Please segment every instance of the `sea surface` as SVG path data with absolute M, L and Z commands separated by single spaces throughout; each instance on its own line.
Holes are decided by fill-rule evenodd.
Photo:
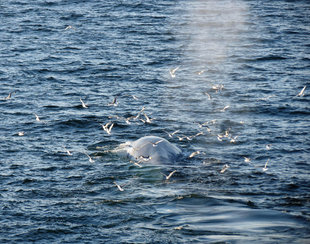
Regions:
M 30 0 L 7 0 L 0 3 L 0 243 L 310 243 L 310 1 L 188 0 Z M 128 158 L 112 151 L 121 144 L 147 135 L 161 136 L 183 150 L 183 157 L 175 163 L 162 165 L 136 164 Z M 109 135 L 101 126 L 114 123 Z M 168 181 L 165 176 L 174 171 Z M 87 105 L 84 109 L 80 100 Z

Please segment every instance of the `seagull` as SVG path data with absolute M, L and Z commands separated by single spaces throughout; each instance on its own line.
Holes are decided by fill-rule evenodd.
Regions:
M 186 140 L 190 141 L 193 139 L 189 136 L 184 136 L 180 137 L 182 136 L 177 136 L 180 142 L 181 141 L 185 139 L 188 139 Z
M 118 97 L 114 97 L 113 101 L 109 103 L 108 102 L 108 106 L 117 106 L 118 105 L 117 98 Z
M 110 124 L 112 125 L 105 131 L 109 134 L 111 134 L 111 131 L 114 125 L 114 123 Z
M 125 117 L 123 118 L 127 124 L 131 124 L 130 120 L 135 120 L 136 118 L 136 116 L 132 116 L 128 117 L 127 118 Z
M 83 153 L 89 158 L 89 162 L 94 163 L 95 161 L 90 157 L 91 156 L 86 153 Z
M 219 141 L 224 141 L 222 139 L 224 136 L 220 134 L 219 135 L 218 133 L 217 138 Z
M 222 169 L 221 169 L 220 173 L 224 173 L 230 166 L 227 164 L 226 163 Z
M 214 85 L 213 84 L 212 89 L 216 91 L 216 94 L 219 90 L 220 92 L 224 87 L 225 86 L 221 84 L 219 85 Z
M 145 109 L 145 106 L 142 107 L 142 108 L 134 118 L 134 119 L 138 119 L 140 117 L 141 113 L 143 113 Z
M 65 28 L 65 30 L 74 29 L 75 29 L 73 26 L 69 25 Z
M 138 96 L 132 95 L 131 95 L 134 100 L 140 100 L 136 97 Z
M 139 100 L 137 96 L 136 95 L 128 94 L 124 94 L 123 96 L 127 97 L 131 97 L 135 100 Z
M 11 99 L 13 93 L 16 93 L 14 92 L 10 92 L 6 98 L 4 99 L 8 100 Z
M 268 159 L 263 169 L 262 169 L 264 172 L 268 170 L 267 167 L 269 160 L 270 159 Z
M 176 171 L 175 169 L 174 172 L 173 170 L 170 174 L 169 172 L 169 175 L 166 175 L 162 173 L 165 177 L 167 181 L 168 180 L 169 180 Z
M 198 71 L 197 74 L 200 75 L 204 73 L 206 71 L 202 70 L 200 71 Z
M 194 122 L 198 124 L 199 128 L 202 128 L 203 127 L 205 123 L 202 124 L 198 122 Z M 206 123 L 207 123 L 207 122 L 206 121 Z
M 109 123 L 104 124 L 106 125 L 100 124 L 104 130 L 108 130 L 107 129 L 111 122 L 107 122 Z
M 301 90 L 297 96 L 301 96 L 299 97 L 304 96 L 304 92 L 306 88 L 306 86 L 304 86 L 302 90 Z
M 174 134 L 178 133 L 180 130 L 177 130 L 175 131 L 171 133 L 170 133 L 166 131 L 165 131 L 168 135 L 171 139 L 172 138 Z
M 235 143 L 237 138 L 239 137 L 237 136 L 233 137 L 231 137 L 230 140 L 231 143 Z
M 205 127 L 209 128 L 207 125 L 211 123 L 208 121 L 207 121 L 203 123 L 202 124 L 198 122 L 194 122 L 198 124 L 199 128 Z
M 81 98 L 80 97 L 80 101 L 82 104 L 83 109 L 84 108 L 89 108 L 87 106 Z
M 196 133 L 196 134 L 191 137 L 194 138 L 196 137 L 204 134 L 203 132 L 200 132 Z
M 181 230 L 185 227 L 181 226 L 176 226 L 178 227 L 174 227 L 174 230 Z
M 142 166 L 137 162 L 130 160 L 130 163 L 132 163 L 137 166 L 141 168 Z M 140 161 L 139 160 L 139 162 L 140 162 Z
M 247 162 L 251 162 L 251 159 L 247 157 L 244 157 L 244 161 Z
M 211 100 L 211 97 L 209 93 L 208 92 L 204 92 L 204 94 L 208 96 L 208 100 Z
M 67 149 L 65 148 L 67 147 L 63 147 L 68 155 L 71 156 L 72 156 L 72 153 Z
M 147 113 L 143 113 L 143 114 L 146 119 L 147 120 L 144 122 L 148 123 L 152 123 L 150 122 L 154 119 L 150 119 L 146 114 Z
M 38 115 L 36 114 L 34 114 L 36 118 L 36 121 L 40 122 L 40 119 Z
M 263 167 L 263 171 L 267 171 L 268 170 L 267 167 L 269 160 L 269 158 L 265 164 L 264 169 Z
M 180 141 L 184 139 L 185 138 L 189 141 L 190 141 L 194 138 L 198 136 L 203 135 L 203 132 L 199 132 L 194 135 L 190 136 L 185 136 L 181 139 L 182 138 L 178 137 Z
M 128 124 L 131 124 L 130 119 L 132 119 L 132 115 L 131 117 L 125 118 L 125 122 Z
M 169 71 L 172 78 L 175 78 L 175 73 L 179 68 L 179 66 L 173 69 L 170 69 Z
M 150 142 L 153 146 L 154 147 L 155 147 L 160 143 L 163 141 L 164 141 L 164 139 L 160 139 L 162 140 L 159 140 L 154 143 Z
M 215 118 L 214 120 L 208 121 L 208 123 L 214 125 L 212 124 L 216 124 L 217 120 Z
M 270 150 L 271 148 L 271 144 L 267 144 L 266 146 L 266 150 Z
M 224 112 L 226 112 L 224 111 L 230 107 L 228 104 L 227 106 L 226 106 L 221 110 L 219 111 Z
M 185 136 L 181 137 L 182 136 L 177 136 L 179 140 L 179 141 L 183 141 L 185 138 Z
M 115 182 L 113 182 L 117 187 L 119 191 L 124 191 L 124 190 L 120 185 Z
M 191 153 L 189 157 L 190 158 L 192 158 L 197 155 L 200 154 L 200 151 L 196 151 L 192 153 Z
M 101 125 L 105 132 L 106 130 L 107 134 L 111 134 L 111 131 L 114 125 L 114 123 L 111 124 L 111 122 L 108 122 L 108 123 L 104 125 L 102 123 Z M 110 128 L 109 126 L 110 124 Z
M 18 131 L 18 136 L 24 136 L 25 132 L 24 134 L 24 131 L 20 131 L 19 133 Z

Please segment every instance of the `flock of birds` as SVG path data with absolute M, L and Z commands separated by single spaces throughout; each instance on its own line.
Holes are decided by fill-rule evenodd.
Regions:
M 177 130 L 172 132 L 164 131 L 169 138 L 177 137 L 179 141 L 185 140 L 190 141 L 199 136 L 203 135 L 207 132 L 211 135 L 216 136 L 217 140 L 221 142 L 225 139 L 232 143 L 236 143 L 238 136 L 234 136 L 230 134 L 230 129 L 225 130 L 225 132 L 220 134 L 214 134 L 210 126 L 216 123 L 216 119 L 202 123 L 196 123 L 198 127 L 198 132 L 193 135 L 180 135 L 181 130 Z M 115 119 L 124 121 L 128 125 L 135 121 L 140 121 L 146 124 L 152 123 L 153 119 L 148 116 L 145 111 L 145 107 L 141 107 L 143 108 L 135 115 L 129 117 L 113 116 L 109 116 L 109 119 Z M 103 130 L 109 135 L 110 135 L 115 124 L 111 120 L 105 124 L 100 124 Z M 148 161 L 148 158 L 136 158 L 135 161 L 130 160 L 130 162 L 139 167 L 142 167 L 140 163 Z M 194 151 L 187 157 L 190 159 L 195 157 L 198 155 L 204 155 L 205 152 L 198 151 Z M 181 67 L 177 67 L 169 70 L 171 78 L 176 78 L 176 71 Z M 217 92 L 221 91 L 225 87 L 222 85 L 215 85 L 211 88 Z M 114 97 L 113 101 L 107 104 L 107 106 L 118 106 L 118 102 L 117 97 Z M 174 170 L 167 175 L 162 173 L 167 181 L 178 171 Z M 221 175 L 231 167 L 226 163 L 220 171 Z M 305 95 L 306 86 L 304 86 L 300 92 L 295 96 L 300 97 Z M 80 97 L 81 108 L 87 109 L 88 105 Z M 89 162 L 93 163 L 96 161 L 90 155 L 85 152 L 82 152 L 88 157 Z M 124 191 L 124 187 L 114 182 L 113 182 L 119 191 Z M 68 156 L 72 156 L 72 152 L 65 147 L 62 147 Z M 4 100 L 10 100 L 15 92 L 10 92 L 7 97 L 4 98 Z M 262 169 L 264 171 L 268 171 L 269 158 Z M 34 113 L 36 122 L 43 122 L 36 113 Z M 249 157 L 244 157 L 244 162 L 251 164 L 252 162 Z M 18 136 L 24 136 L 26 132 L 22 131 L 18 131 Z M 224 112 L 229 108 L 229 104 L 219 111 Z M 266 150 L 271 150 L 271 144 L 266 145 Z M 203 93 L 207 95 L 209 100 L 211 99 L 211 95 L 209 93 L 205 92 Z M 160 141 L 155 142 L 153 146 L 157 146 L 162 140 L 158 140 Z M 200 75 L 205 72 L 203 70 L 196 73 L 196 74 Z M 138 100 L 138 99 L 135 95 L 131 95 L 133 99 Z M 206 132 L 201 130 L 202 128 L 206 129 Z M 67 28 L 69 29 L 74 28 L 69 26 Z M 252 166 L 257 167 L 253 163 Z M 240 123 L 243 124 L 242 120 Z

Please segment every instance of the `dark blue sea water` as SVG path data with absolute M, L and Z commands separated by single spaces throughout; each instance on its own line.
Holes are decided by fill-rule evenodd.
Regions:
M 79 1 L 55 0 L 9 0 L 0 2 L 0 199 L 0 243 L 310 243 L 310 49 L 310 1 L 181 0 Z M 183 150 L 184 157 L 175 164 L 156 166 L 143 164 L 141 168 L 111 151 L 122 143 L 140 138 L 146 135 L 162 136 Z M 127 123 L 124 118 L 137 115 L 144 106 L 151 123 L 138 120 Z M 99 124 L 115 123 L 109 136 Z M 162 175 L 177 170 L 168 181 Z M 117 97 L 118 106 L 107 106 Z M 187 156 L 196 151 L 201 152 L 193 158 Z M 89 108 L 82 108 L 80 98 L 86 103 Z M 119 191 L 114 182 L 122 186 L 125 191 Z M 168 70 L 178 68 L 172 77 Z M 172 138 L 166 134 L 179 130 Z M 225 165 L 230 167 L 225 171 L 221 171 Z M 297 96 L 305 86 L 303 95 Z M 36 122 L 35 113 L 41 120 Z M 191 138 L 199 132 L 204 134 Z M 87 153 L 95 162 L 90 162 Z M 68 156 L 66 148 L 73 154 Z

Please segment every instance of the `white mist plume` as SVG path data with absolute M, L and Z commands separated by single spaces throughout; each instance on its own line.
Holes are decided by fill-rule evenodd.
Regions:
M 188 11 L 188 24 L 182 29 L 182 33 L 189 36 L 189 42 L 185 54 L 193 63 L 216 64 L 223 62 L 227 58 L 227 53 L 239 40 L 239 34 L 245 27 L 245 22 L 248 9 L 246 3 L 238 0 L 196 0 L 192 1 L 189 1 L 185 4 Z

